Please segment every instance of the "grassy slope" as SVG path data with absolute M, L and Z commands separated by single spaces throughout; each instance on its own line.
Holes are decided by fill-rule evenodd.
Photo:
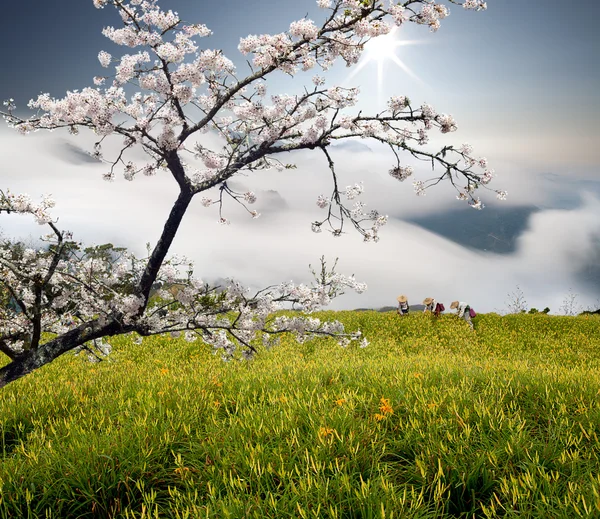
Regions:
M 362 330 L 372 342 L 368 349 L 342 348 L 325 339 L 302 345 L 284 343 L 250 363 L 223 363 L 199 344 L 154 337 L 137 346 L 124 338 L 115 340 L 115 352 L 108 361 L 95 365 L 69 355 L 0 392 L 0 415 L 3 462 L 0 466 L 0 517 L 258 517 L 474 517 L 600 517 L 600 319 L 485 315 L 475 318 L 476 333 L 471 333 L 465 324 L 448 315 L 435 322 L 420 314 L 401 319 L 393 313 L 326 313 Z

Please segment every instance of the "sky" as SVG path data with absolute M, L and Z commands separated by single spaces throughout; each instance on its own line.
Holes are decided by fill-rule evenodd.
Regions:
M 424 216 L 434 215 L 451 217 L 464 208 L 444 186 L 428 192 L 427 197 L 415 197 L 410 183 L 400 184 L 386 174 L 393 160 L 370 142 L 334 151 L 342 183 L 365 182 L 364 202 L 391 216 L 378 244 L 363 244 L 358 233 L 338 238 L 310 233 L 310 222 L 318 218 L 315 196 L 329 191 L 325 161 L 305 151 L 292 157 L 299 169 L 286 173 L 265 172 L 236 180 L 239 186 L 257 192 L 260 218 L 252 221 L 232 206 L 226 208 L 231 226 L 219 226 L 216 213 L 194 202 L 175 241 L 173 252 L 186 254 L 196 261 L 199 276 L 211 280 L 232 276 L 255 287 L 290 279 L 307 281 L 308 263 L 315 264 L 320 256 L 340 257 L 339 269 L 370 285 L 364 295 L 345 295 L 333 304 L 337 308 L 376 307 L 394 304 L 397 295 L 405 292 L 414 303 L 429 295 L 443 301 L 464 300 L 483 311 L 501 311 L 518 284 L 532 307 L 558 309 L 570 289 L 577 294 L 582 307 L 594 305 L 600 297 L 599 286 L 579 275 L 600 259 L 600 101 L 600 67 L 595 49 L 600 48 L 600 36 L 594 24 L 600 14 L 600 4 L 590 0 L 576 2 L 504 0 L 489 0 L 487 12 L 474 13 L 449 5 L 451 15 L 436 34 L 416 25 L 399 30 L 398 40 L 413 43 L 397 47 L 397 57 L 413 72 L 409 75 L 389 59 L 380 74 L 373 60 L 351 77 L 350 70 L 338 65 L 326 75 L 329 84 L 361 87 L 361 100 L 357 108 L 367 112 L 381 111 L 390 95 L 407 95 L 417 104 L 428 102 L 441 112 L 453 114 L 460 130 L 435 140 L 436 144 L 470 142 L 498 173 L 493 186 L 510 192 L 504 203 L 487 196 L 485 211 L 501 211 L 503 221 L 511 219 L 511 209 L 532 208 L 515 239 L 512 251 L 501 254 L 457 242 L 454 235 L 414 223 Z M 58 204 L 54 211 L 60 223 L 86 242 L 112 242 L 142 253 L 146 242 L 155 242 L 176 191 L 169 177 L 107 183 L 101 180 L 105 167 L 86 156 L 94 138 L 82 134 L 76 138 L 59 132 L 20 136 L 3 127 L 0 131 L 0 187 L 37 196 L 51 191 Z M 12 97 L 20 108 L 42 91 L 58 97 L 91 84 L 92 77 L 103 72 L 96 58 L 101 49 L 118 55 L 119 49 L 101 35 L 101 28 L 121 22 L 113 9 L 95 10 L 91 0 L 34 1 L 3 5 L 5 23 L 0 31 L 0 48 L 5 49 L 0 84 L 0 100 Z M 205 23 L 215 34 L 201 42 L 209 48 L 220 48 L 242 71 L 245 61 L 236 48 L 241 36 L 286 30 L 290 22 L 308 15 L 318 23 L 325 16 L 313 0 L 224 0 L 219 3 L 185 0 L 164 0 L 159 5 L 177 11 L 184 21 Z M 22 218 L 1 215 L 0 228 L 6 236 L 38 236 L 40 230 Z M 269 82 L 269 93 L 297 93 L 303 82 L 280 75 Z

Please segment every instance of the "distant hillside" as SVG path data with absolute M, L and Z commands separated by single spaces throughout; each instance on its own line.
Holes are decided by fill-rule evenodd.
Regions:
M 519 207 L 492 207 L 486 208 L 482 211 L 474 211 L 470 209 L 460 209 L 437 214 L 412 218 L 407 220 L 428 230 L 466 247 L 476 250 L 490 252 L 497 254 L 510 254 L 515 252 L 517 239 L 527 229 L 530 216 L 541 209 L 535 206 L 523 206 Z M 590 254 L 587 263 L 582 267 L 577 276 L 582 282 L 596 289 L 600 295 L 600 239 L 596 242 L 594 251 Z
M 482 211 L 474 211 L 470 209 L 459 209 L 442 213 L 417 217 L 407 220 L 466 247 L 501 254 L 513 253 L 516 249 L 516 240 L 527 227 L 529 217 L 539 209 L 534 206 L 524 206 L 520 207 L 498 207 L 486 208 Z
M 352 311 L 359 311 L 357 312 L 366 311 L 372 311 L 374 310 L 378 312 L 386 312 L 395 311 L 397 308 L 397 306 L 385 306 L 378 309 L 368 308 L 359 308 Z M 425 307 L 421 303 L 417 305 L 410 305 L 410 312 L 422 312 Z

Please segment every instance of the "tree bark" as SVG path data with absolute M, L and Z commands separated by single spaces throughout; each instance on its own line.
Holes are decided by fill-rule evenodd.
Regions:
M 142 309 L 143 310 L 147 304 L 150 292 L 159 270 L 170 247 L 189 204 L 194 195 L 192 189 L 182 189 L 174 205 L 164 226 L 162 234 L 151 255 L 146 266 L 139 283 L 137 293 L 144 298 L 145 303 Z
M 9 364 L 0 369 L 0 388 L 51 362 L 63 354 L 91 340 L 102 337 L 126 333 L 132 330 L 134 326 L 126 327 L 113 318 L 107 323 L 101 325 L 98 320 L 86 323 L 50 341 L 40 345 L 36 349 L 31 349 L 19 355 Z

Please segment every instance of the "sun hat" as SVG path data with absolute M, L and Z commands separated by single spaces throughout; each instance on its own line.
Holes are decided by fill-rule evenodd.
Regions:
M 403 302 L 407 302 L 407 297 L 405 295 L 401 295 L 397 297 L 397 301 L 402 303 Z
M 459 304 L 459 301 L 453 301 L 450 306 L 450 309 L 454 309 L 458 308 Z
M 433 298 L 428 297 L 424 299 L 423 302 L 424 305 L 429 305 L 433 302 Z

